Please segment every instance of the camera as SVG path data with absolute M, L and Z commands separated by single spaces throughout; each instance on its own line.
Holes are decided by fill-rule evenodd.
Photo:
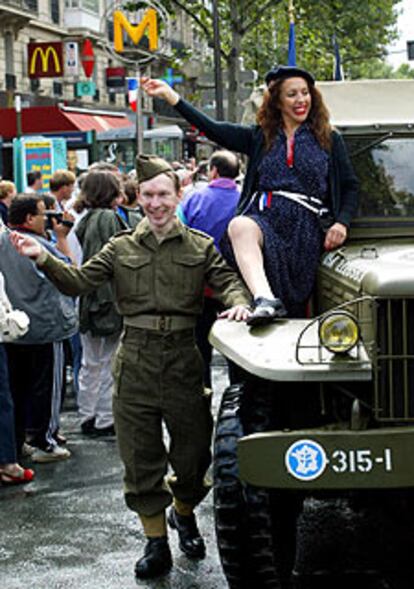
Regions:
M 62 224 L 67 227 L 72 228 L 74 224 L 72 221 L 67 220 L 63 219 L 63 213 L 54 211 L 50 211 L 48 209 L 45 213 L 46 218 L 45 227 L 46 230 L 53 230 L 54 228 L 53 224 L 52 219 L 55 219 L 58 224 Z

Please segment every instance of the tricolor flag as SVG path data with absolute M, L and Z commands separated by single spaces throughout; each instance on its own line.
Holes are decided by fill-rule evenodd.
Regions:
M 138 87 L 138 82 L 137 78 L 128 78 L 128 98 L 129 104 L 131 108 L 135 113 L 137 109 Z

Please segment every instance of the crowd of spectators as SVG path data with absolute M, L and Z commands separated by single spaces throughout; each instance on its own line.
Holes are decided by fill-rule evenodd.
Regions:
M 60 414 L 68 377 L 75 396 L 79 414 L 79 428 L 82 435 L 95 437 L 115 435 L 111 403 L 113 384 L 110 367 L 112 357 L 118 345 L 122 329 L 122 320 L 114 306 L 114 296 L 110 283 L 76 300 L 60 293 L 32 261 L 19 255 L 9 243 L 8 232 L 12 230 L 35 237 L 50 253 L 68 264 L 80 265 L 98 252 L 112 236 L 123 230 L 135 228 L 144 216 L 137 202 L 138 186 L 135 171 L 125 176 L 114 165 L 99 161 L 77 177 L 71 170 L 57 170 L 50 179 L 48 192 L 44 192 L 42 176 L 38 172 L 28 174 L 26 191 L 18 195 L 13 181 L 0 180 L 0 271 L 5 277 L 4 294 L 11 308 L 27 315 L 26 331 L 1 343 L 0 368 L 4 385 L 0 399 L 0 420 L 7 423 L 7 442 L 1 442 L 7 453 L 0 453 L 0 476 L 4 482 L 23 483 L 33 479 L 34 471 L 20 467 L 19 460 L 25 459 L 38 463 L 68 459 L 71 455 L 66 438 L 60 430 Z M 208 161 L 172 162 L 180 181 L 184 199 L 176 212 L 183 223 L 212 235 L 218 248 L 220 239 L 235 211 L 239 195 L 239 162 L 234 154 L 220 150 Z M 205 386 L 211 387 L 210 369 L 211 349 L 207 340 L 208 332 L 219 308 L 212 292 L 205 292 L 205 312 L 197 328 L 198 343 L 205 362 Z

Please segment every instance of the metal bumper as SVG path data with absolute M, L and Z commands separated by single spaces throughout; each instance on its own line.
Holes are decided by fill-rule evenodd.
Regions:
M 413 488 L 414 484 L 414 461 L 412 455 L 414 444 L 414 427 L 397 427 L 359 431 L 342 430 L 338 431 L 308 430 L 289 432 L 270 432 L 250 435 L 240 439 L 238 445 L 239 472 L 242 480 L 256 486 L 281 489 L 308 490 Z

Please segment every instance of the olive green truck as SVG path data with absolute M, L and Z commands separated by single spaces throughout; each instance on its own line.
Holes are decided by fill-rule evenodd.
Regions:
M 352 587 L 401 589 L 414 587 L 414 338 L 414 81 L 374 81 L 319 83 L 335 124 L 344 135 L 360 185 L 360 208 L 345 246 L 322 256 L 309 319 L 282 319 L 267 327 L 251 329 L 235 322 L 215 322 L 210 338 L 214 346 L 238 368 L 239 382 L 225 390 L 216 429 L 215 450 L 215 511 L 218 546 L 227 582 L 232 589 Z M 254 112 L 254 97 L 246 112 Z

